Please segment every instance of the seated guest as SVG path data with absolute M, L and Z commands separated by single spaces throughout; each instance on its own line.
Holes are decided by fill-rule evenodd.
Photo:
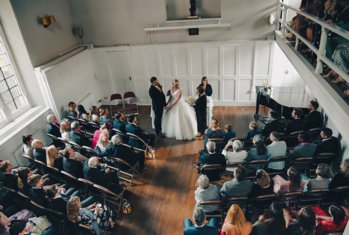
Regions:
M 22 136 L 23 148 L 23 154 L 29 155 L 29 156 L 33 157 L 33 149 L 32 144 L 31 146 L 33 140 L 32 135 L 28 134 L 30 135 L 24 135 Z
M 95 183 L 108 188 L 116 193 L 120 193 L 124 190 L 123 186 L 119 184 L 118 176 L 116 172 L 107 167 L 107 165 L 103 164 L 100 163 L 98 157 L 91 157 L 89 160 L 84 162 L 83 169 L 83 173 L 85 178 Z
M 99 111 L 97 107 L 93 105 L 93 106 L 90 107 L 90 110 L 91 118 L 94 113 L 96 115 L 99 116 Z
M 296 147 L 287 154 L 288 158 L 292 159 L 293 160 L 297 158 L 306 157 L 312 157 L 314 154 L 316 150 L 316 144 L 312 143 L 307 133 L 299 133 L 297 139 L 299 143 Z
M 221 194 L 223 198 L 226 198 L 238 196 L 246 196 L 251 192 L 253 184 L 250 180 L 246 180 L 245 177 L 245 172 L 244 168 L 240 165 L 234 171 L 234 178 L 231 180 L 224 183 L 220 191 Z
M 77 107 L 78 111 L 78 118 L 83 119 L 84 119 L 83 117 L 83 113 L 84 114 L 88 116 L 88 114 L 83 105 L 79 104 Z M 89 120 L 90 119 L 85 120 L 88 122 Z
M 18 178 L 13 169 L 13 166 L 11 162 L 7 160 L 0 162 L 0 178 L 3 183 L 5 186 L 16 190 L 20 188 L 20 183 L 18 182 Z
M 79 197 L 73 196 L 68 200 L 66 210 L 67 208 L 67 216 L 70 223 L 77 224 L 84 224 L 93 227 L 95 234 L 99 235 L 105 234 L 102 229 L 107 230 L 113 229 L 116 223 L 115 218 L 114 212 L 108 207 L 106 205 L 96 204 L 89 205 L 88 207 L 83 208 Z
M 60 129 L 60 125 L 57 120 L 56 116 L 52 114 L 49 114 L 47 117 L 47 124 L 48 122 L 47 129 L 47 133 L 57 137 L 61 137 Z
M 251 234 L 252 230 L 252 225 L 246 218 L 243 211 L 242 210 L 237 204 L 232 204 L 234 205 L 231 205 L 228 211 L 221 230 L 221 234 L 231 235 L 232 234 L 247 235 Z
M 62 164 L 63 164 L 62 160 L 63 160 L 62 158 L 58 156 L 58 150 L 53 144 L 46 149 L 46 162 L 47 166 L 54 167 L 58 169 L 62 169 Z
M 70 147 L 67 147 L 63 150 L 59 151 L 62 155 L 67 157 L 68 159 L 72 159 L 80 162 L 84 162 L 84 161 L 88 160 L 88 158 L 80 153 L 75 151 L 74 149 Z
M 317 223 L 316 228 L 316 235 L 323 235 L 331 233 L 343 232 L 346 226 L 348 221 L 348 217 L 345 216 L 345 213 L 343 209 L 339 206 L 331 205 L 328 210 L 328 214 L 318 206 L 312 206 L 311 208 L 314 212 L 316 216 Z
M 314 235 L 315 233 L 316 219 L 315 214 L 312 210 L 310 206 L 302 208 L 301 208 L 298 213 L 294 216 L 289 208 L 285 208 L 283 209 L 285 221 L 286 222 L 287 234 L 291 235 L 295 234 L 300 235 Z
M 287 172 L 288 180 L 286 180 L 280 176 L 278 175 L 277 175 L 273 178 L 274 184 L 274 193 L 285 193 L 290 192 L 301 191 L 303 188 L 303 183 L 302 183 L 300 174 L 295 168 L 291 167 L 287 170 Z
M 92 114 L 91 112 L 91 119 L 90 123 L 96 126 L 100 126 L 101 125 L 99 121 L 99 114 Z
M 346 160 L 343 160 L 340 166 L 340 171 L 336 174 L 334 176 L 329 185 L 329 189 L 333 189 L 339 187 L 345 186 L 349 186 L 349 159 L 344 159 Z
M 209 139 L 216 138 L 220 138 L 225 139 L 225 134 L 224 130 L 219 127 L 219 124 L 218 120 L 213 118 L 211 121 L 211 124 L 209 128 L 207 130 L 206 128 L 204 139 L 204 147 L 209 140 Z
M 286 224 L 284 216 L 283 209 L 279 202 L 272 202 L 268 209 L 265 212 L 265 213 L 260 216 L 257 222 L 253 224 L 252 230 L 252 234 L 256 234 L 275 235 L 287 234 L 286 231 Z
M 245 143 L 247 140 L 247 142 L 251 140 L 254 136 L 258 134 L 262 134 L 262 131 L 258 129 L 258 127 L 257 122 L 253 121 L 249 123 L 249 133 L 248 131 L 247 135 L 245 139 Z
M 100 125 L 102 125 L 110 122 L 109 114 L 110 116 L 109 109 L 107 108 L 100 108 L 99 111 L 100 112 L 99 121 Z
M 59 137 L 61 137 L 60 126 L 60 125 L 57 120 L 56 116 L 52 114 L 49 114 L 47 117 L 47 133 L 52 135 L 58 138 Z M 55 140 L 54 139 L 50 145 L 52 145 L 52 144 L 59 148 L 63 148 L 66 146 L 59 141 Z
M 196 205 L 197 207 L 199 202 L 200 202 L 216 200 L 220 200 L 221 198 L 219 188 L 217 185 L 211 185 L 209 181 L 209 178 L 205 175 L 200 175 L 196 183 L 198 187 L 195 191 L 195 197 Z M 221 207 L 217 205 L 203 205 L 199 207 L 202 207 L 206 213 L 209 212 L 213 212 L 219 209 Z
M 316 178 L 312 179 L 309 180 L 308 186 L 308 190 L 323 189 L 327 189 L 329 188 L 330 180 L 330 170 L 329 165 L 323 163 L 319 163 L 317 167 L 315 172 L 316 174 Z
M 96 154 L 100 157 L 109 156 L 109 152 L 108 154 L 107 149 L 109 145 L 109 132 L 105 129 L 104 129 L 99 136 L 99 138 L 96 146 L 95 149 Z
M 309 113 L 305 116 L 303 129 L 305 130 L 309 130 L 314 128 L 318 128 L 323 126 L 323 119 L 322 114 L 318 111 L 317 110 L 319 106 L 318 102 L 316 100 L 312 100 L 308 106 Z
M 285 141 L 280 141 L 280 136 L 278 132 L 273 132 L 271 133 L 270 134 L 270 139 L 272 142 L 271 144 L 267 146 L 267 151 L 269 155 L 269 160 L 275 157 L 282 156 L 286 156 L 287 146 Z M 268 168 L 274 170 L 280 170 L 284 169 L 285 165 L 285 162 L 271 162 L 268 164 Z
M 11 222 L 8 235 L 20 235 L 31 234 L 30 231 L 32 225 L 27 224 L 27 222 L 23 220 L 15 220 Z
M 274 111 L 272 111 L 270 112 L 269 121 L 271 121 L 267 124 L 265 126 L 263 130 L 263 135 L 267 137 L 268 136 L 269 136 L 271 132 L 273 132 L 284 133 L 285 129 L 285 124 L 281 122 L 279 113 Z
M 69 121 L 65 119 L 65 120 L 62 121 L 60 125 L 60 129 L 61 135 L 63 140 L 70 141 L 71 141 L 70 126 L 70 125 Z
M 88 123 L 90 119 L 89 118 L 89 114 L 87 113 L 82 113 L 80 119 L 81 120 L 87 123 L 87 121 Z
M 303 130 L 304 123 L 303 119 L 304 113 L 303 115 L 303 110 L 301 109 L 296 108 L 295 110 L 294 108 L 291 114 L 292 119 L 290 123 L 288 123 L 286 128 L 285 132 L 287 135 L 294 132 Z
M 230 124 L 226 124 L 224 127 L 225 135 L 225 142 L 229 142 L 227 141 L 236 137 L 236 132 L 232 130 L 232 126 Z
M 106 124 L 105 124 L 101 126 L 100 127 L 100 128 L 94 132 L 93 137 L 91 144 L 91 147 L 94 148 L 96 147 L 97 143 L 102 132 L 102 131 L 106 130 L 104 131 L 108 131 L 108 128 Z
M 47 186 L 46 191 L 47 196 L 49 200 L 48 203 L 48 207 L 61 213 L 66 214 L 67 201 L 68 201 L 70 197 L 67 197 L 64 193 L 64 188 L 59 188 L 56 184 L 52 184 L 54 185 Z M 80 203 L 84 207 L 86 207 L 92 204 L 95 200 L 93 197 L 94 196 L 90 196 Z M 76 196 L 79 192 L 77 191 L 70 196 Z
M 208 170 L 210 171 L 203 170 L 201 171 L 202 166 L 206 164 L 219 164 L 223 167 L 225 167 L 226 163 L 226 159 L 225 159 L 224 155 L 220 154 L 221 153 L 216 153 L 216 144 L 212 141 L 208 141 L 206 145 L 207 152 L 203 151 L 205 150 L 200 151 L 199 156 L 199 160 L 197 164 L 197 165 L 199 169 L 199 173 L 205 174 L 210 180 L 211 181 L 219 180 L 220 178 L 220 174 L 221 170 L 217 169 L 218 170 Z
M 145 142 L 151 146 L 154 146 L 155 136 L 154 134 L 149 134 L 147 133 L 138 126 L 139 120 L 138 121 L 138 116 L 134 115 L 130 115 L 128 118 L 128 122 L 129 122 L 126 126 L 126 131 L 127 133 L 131 133 L 138 136 L 140 138 Z M 139 148 L 143 149 L 144 147 L 142 143 L 132 138 L 129 138 L 129 145 L 131 145 L 133 147 Z
M 322 140 L 317 146 L 316 151 L 317 154 L 322 153 L 333 153 L 338 154 L 340 150 L 340 145 L 339 141 L 336 137 L 332 136 L 333 133 L 331 129 L 329 128 L 324 128 L 320 133 Z
M 43 146 L 44 145 L 42 141 L 37 139 L 35 139 L 32 141 L 33 153 L 34 159 L 46 163 L 46 151 Z
M 108 156 L 120 158 L 129 164 L 133 166 L 138 162 L 139 162 L 139 170 L 142 172 L 144 169 L 145 156 L 143 152 L 135 152 L 134 149 L 133 149 L 128 146 L 123 144 L 119 135 L 114 135 L 111 139 L 109 146 L 108 146 L 106 151 L 108 154 Z
M 32 174 L 32 175 L 28 177 L 28 184 L 30 185 L 29 194 L 32 200 L 40 204 L 40 205 L 44 205 L 46 204 L 46 200 L 45 198 L 46 194 L 44 189 L 43 188 L 45 181 L 39 174 Z
M 244 161 L 247 155 L 247 154 L 246 150 L 243 150 L 243 143 L 239 140 L 233 140 L 235 141 L 229 140 L 227 144 L 224 148 L 222 152 L 222 153 L 225 157 L 227 161 L 227 164 L 232 163 L 239 163 Z M 226 171 L 233 171 L 234 168 L 230 167 L 227 167 Z M 232 151 L 228 151 L 228 150 L 231 146 L 232 147 Z
M 188 218 L 184 220 L 184 235 L 205 235 L 203 234 L 212 235 L 218 235 L 219 233 L 217 227 L 217 222 L 215 218 L 211 218 L 209 224 L 205 224 L 206 218 L 206 214 L 204 210 L 200 207 L 195 207 L 193 213 L 193 217 L 194 223 L 189 219 Z
M 11 221 L 9 219 L 3 212 L 0 212 L 0 234 L 3 235 L 8 235 L 10 234 L 9 231 Z
M 22 192 L 27 193 L 29 192 L 30 186 L 28 183 L 28 177 L 32 175 L 33 174 L 29 167 L 18 167 L 17 170 L 17 174 L 20 181 L 22 185 L 22 187 L 20 189 Z
M 66 113 L 66 117 L 68 118 L 69 117 L 73 117 L 71 118 L 77 119 L 78 117 L 78 113 L 76 111 L 76 107 L 77 107 L 75 103 L 71 101 L 68 104 L 68 109 Z
M 0 172 L 7 173 L 11 173 L 13 169 L 13 166 L 11 162 L 7 160 L 3 160 L 5 161 L 1 161 L 0 164 Z
M 253 185 L 252 189 L 249 195 L 250 198 L 254 198 L 260 196 L 268 194 L 272 194 L 274 193 L 273 188 L 274 190 L 274 181 L 270 179 L 270 177 L 268 173 L 264 170 L 260 169 L 261 170 L 257 170 L 256 175 L 256 181 Z
M 78 121 L 73 121 L 71 124 L 71 130 L 70 135 L 71 141 L 81 146 L 90 146 L 91 144 L 90 140 L 85 136 L 84 135 L 84 134 L 79 131 L 81 131 L 81 127 Z
M 118 130 L 125 134 L 126 134 L 126 115 L 125 117 L 124 113 L 118 112 L 115 116 L 115 118 L 113 122 L 113 128 Z
M 257 160 L 267 160 L 269 156 L 264 142 L 263 140 L 263 136 L 259 134 L 258 134 L 254 136 L 252 140 L 253 146 L 248 152 L 245 160 L 246 164 L 247 164 L 252 161 Z M 264 167 L 264 165 L 257 165 L 252 167 L 255 169 L 260 168 L 262 168 Z

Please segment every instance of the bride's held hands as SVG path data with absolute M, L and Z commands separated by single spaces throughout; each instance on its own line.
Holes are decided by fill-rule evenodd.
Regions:
M 165 106 L 165 110 L 169 110 L 171 107 L 172 106 L 169 105 Z

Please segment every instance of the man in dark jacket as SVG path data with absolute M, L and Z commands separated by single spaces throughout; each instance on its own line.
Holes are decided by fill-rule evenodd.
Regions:
M 151 85 L 149 89 L 149 95 L 151 98 L 152 102 L 152 106 L 155 116 L 154 124 L 155 126 L 156 134 L 161 137 L 161 132 L 162 130 L 161 125 L 161 121 L 163 113 L 164 106 L 166 105 L 166 101 L 165 96 L 162 90 L 162 86 L 159 83 L 156 77 L 153 77 L 150 79 Z
M 309 130 L 315 128 L 323 127 L 323 119 L 322 114 L 318 111 L 317 110 L 319 106 L 318 102 L 316 100 L 312 100 L 308 106 L 309 113 L 305 116 L 304 125 L 303 129 L 305 130 Z
M 111 190 L 116 193 L 120 193 L 124 189 L 122 185 L 119 184 L 118 176 L 116 171 L 112 170 L 105 165 L 104 164 L 100 164 L 99 159 L 98 157 L 91 157 L 89 160 L 84 162 L 83 169 L 83 173 L 85 178 L 97 184 L 105 187 Z
M 147 133 L 142 129 L 138 126 L 138 117 L 135 115 L 130 115 L 128 118 L 128 122 L 129 122 L 126 126 L 126 131 L 127 133 L 131 133 L 140 137 L 143 141 L 151 146 L 154 146 L 155 136 L 154 134 L 149 134 Z M 139 141 L 135 139 L 131 138 L 129 138 L 129 142 L 128 142 L 132 147 L 139 148 L 143 149 L 144 148 L 143 144 Z
M 111 142 L 106 151 L 110 157 L 114 157 L 119 158 L 123 160 L 132 166 L 134 166 L 138 161 L 139 163 L 139 170 L 143 172 L 144 168 L 145 156 L 143 152 L 140 152 L 136 153 L 133 149 L 132 147 L 122 144 L 120 135 L 115 135 L 111 138 Z
M 206 145 L 207 152 L 206 153 L 203 149 L 199 154 L 199 161 L 197 165 L 199 169 L 199 173 L 206 174 L 208 178 L 212 181 L 219 180 L 220 178 L 220 172 L 224 169 L 226 164 L 226 160 L 223 154 L 214 152 L 216 151 L 216 144 L 212 141 L 208 141 Z M 213 170 L 205 171 L 207 170 L 201 170 L 202 166 L 206 164 L 219 164 L 221 165 L 221 169 Z

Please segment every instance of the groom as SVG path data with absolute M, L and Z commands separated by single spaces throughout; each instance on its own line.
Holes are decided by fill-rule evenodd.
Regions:
M 152 107 L 155 114 L 155 122 L 154 120 L 156 135 L 161 136 L 161 132 L 162 130 L 161 125 L 161 121 L 163 113 L 164 106 L 166 105 L 166 101 L 165 96 L 162 90 L 162 88 L 158 81 L 156 77 L 152 77 L 150 80 L 151 84 L 152 84 L 149 89 L 149 94 L 151 98 L 152 102 Z

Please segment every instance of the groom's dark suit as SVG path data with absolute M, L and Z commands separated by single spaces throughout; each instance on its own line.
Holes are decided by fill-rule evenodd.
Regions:
M 161 127 L 161 121 L 163 113 L 164 106 L 166 105 L 166 101 L 165 96 L 160 85 L 157 86 L 151 85 L 149 89 L 149 94 L 152 100 L 152 107 L 154 111 L 155 115 L 155 121 L 154 121 L 156 133 L 157 135 L 162 133 L 161 132 L 162 128 Z

